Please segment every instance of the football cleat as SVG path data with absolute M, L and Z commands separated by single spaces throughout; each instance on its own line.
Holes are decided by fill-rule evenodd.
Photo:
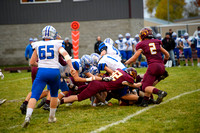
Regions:
M 43 98 L 42 98 L 41 102 L 38 104 L 36 108 L 40 108 L 44 105 L 46 101 L 46 97 L 45 97 Z
M 27 105 L 23 103 L 20 107 L 21 113 L 25 115 L 26 114 L 27 106 Z
M 163 98 L 167 96 L 167 92 L 163 91 L 159 91 L 158 93 L 158 97 L 156 101 L 156 104 L 160 104 L 161 103 Z
M 142 104 L 140 104 L 137 106 L 143 107 L 147 107 L 148 105 L 148 101 L 143 99 L 141 103 Z
M 55 118 L 57 117 L 49 117 L 48 122 L 49 123 L 55 123 L 57 119 Z
M 24 123 L 22 124 L 22 128 L 27 128 L 30 122 L 30 116 L 28 116 L 27 118 L 26 116 Z
M 46 103 L 45 103 L 43 107 L 44 110 L 46 110 L 50 111 L 50 105 Z

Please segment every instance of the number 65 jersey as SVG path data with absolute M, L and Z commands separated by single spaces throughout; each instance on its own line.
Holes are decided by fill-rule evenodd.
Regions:
M 62 45 L 63 40 L 50 40 L 48 41 L 40 41 L 32 43 L 33 49 L 37 50 L 38 58 L 38 68 L 59 68 L 59 64 L 58 60 L 59 58 L 59 54 L 58 50 Z
M 136 51 L 138 50 L 142 50 L 142 53 L 146 56 L 148 64 L 148 65 L 152 63 L 162 63 L 162 64 L 164 63 L 161 55 L 161 49 L 160 51 L 162 44 L 162 42 L 160 40 L 156 39 L 151 39 L 147 40 L 144 40 L 140 42 L 136 45 Z

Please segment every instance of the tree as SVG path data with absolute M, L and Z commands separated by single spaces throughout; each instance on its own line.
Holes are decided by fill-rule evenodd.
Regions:
M 168 0 L 147 0 L 146 2 L 146 6 L 148 9 L 147 11 L 150 13 L 152 13 L 154 9 L 156 13 L 155 12 L 155 17 L 158 18 L 166 20 L 168 20 L 168 12 L 167 8 L 168 4 L 167 2 Z M 184 9 L 184 7 L 186 3 L 185 4 L 185 0 L 169 0 L 169 15 L 170 17 L 169 16 L 170 21 L 174 21 L 172 20 L 183 18 L 183 14 L 182 16 Z M 150 4 L 151 2 L 152 4 L 152 5 Z
M 184 16 L 189 17 L 194 17 L 200 15 L 200 0 L 195 0 L 197 1 L 192 1 L 188 3 L 185 7 L 185 9 Z

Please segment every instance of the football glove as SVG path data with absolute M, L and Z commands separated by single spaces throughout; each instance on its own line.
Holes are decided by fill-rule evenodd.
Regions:
M 112 81 L 113 78 L 111 77 L 104 77 L 103 76 L 102 81 L 106 81 L 107 82 Z

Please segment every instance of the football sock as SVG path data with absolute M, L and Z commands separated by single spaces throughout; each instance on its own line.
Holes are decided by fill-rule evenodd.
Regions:
M 64 99 L 61 99 L 60 102 L 60 104 L 63 104 L 64 103 Z
M 31 117 L 33 110 L 32 108 L 27 108 L 26 118 L 27 117 Z
M 50 108 L 50 112 L 49 117 L 53 117 L 51 118 L 55 117 L 55 113 L 57 108 Z
M 23 104 L 27 105 L 28 103 L 29 102 L 25 100 L 23 103 Z
M 46 104 L 50 104 L 50 100 L 46 100 Z
M 141 103 L 144 98 L 139 96 L 137 103 Z
M 158 94 L 159 90 L 156 88 L 153 89 L 153 94 Z

